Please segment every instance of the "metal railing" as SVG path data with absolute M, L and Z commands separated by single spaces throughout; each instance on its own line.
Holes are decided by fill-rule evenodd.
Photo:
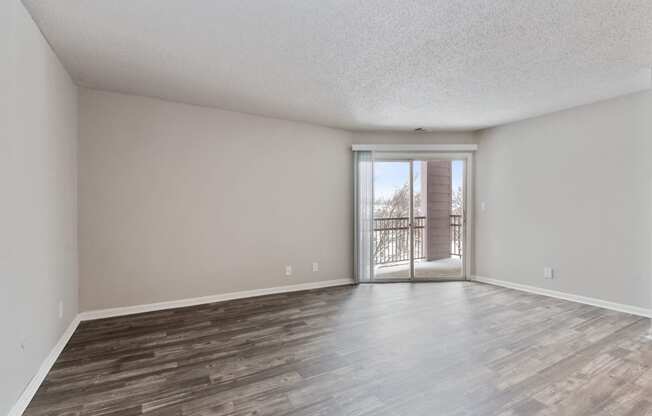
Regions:
M 410 260 L 410 234 L 409 217 L 396 217 L 394 218 L 374 218 L 374 258 L 375 264 L 383 264 L 401 262 Z M 426 258 L 424 245 L 426 240 L 426 216 L 414 217 L 414 259 L 422 259 Z M 451 215 L 450 229 L 451 237 L 451 256 L 462 256 L 462 215 Z
M 451 221 L 450 225 L 451 239 L 451 256 L 455 256 L 462 257 L 463 247 L 462 243 L 463 235 L 463 226 L 462 215 L 450 215 L 450 219 Z
M 409 217 L 397 217 L 395 218 L 374 218 L 374 256 L 375 264 L 381 264 L 392 263 L 410 260 L 410 236 Z M 425 258 L 424 254 L 425 226 L 426 217 L 415 217 L 415 259 Z

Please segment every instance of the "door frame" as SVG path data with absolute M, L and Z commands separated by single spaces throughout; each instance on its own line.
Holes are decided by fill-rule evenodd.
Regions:
M 463 229 L 463 253 L 462 276 L 458 279 L 414 278 L 414 245 L 413 241 L 414 235 L 412 227 L 410 232 L 411 246 L 410 277 L 406 278 L 376 280 L 373 261 L 373 256 L 371 256 L 370 279 L 368 283 L 426 282 L 459 281 L 465 281 L 470 280 L 473 254 L 474 222 L 474 203 L 473 199 L 474 191 L 474 156 L 473 152 L 431 151 L 393 151 L 389 149 L 385 151 L 373 151 L 373 162 L 380 161 L 401 161 L 412 162 L 416 160 L 420 161 L 437 160 L 464 160 L 463 180 L 464 188 Z M 410 224 L 414 219 L 413 204 L 413 163 L 410 163 Z M 372 248 L 373 246 L 373 235 L 372 237 Z

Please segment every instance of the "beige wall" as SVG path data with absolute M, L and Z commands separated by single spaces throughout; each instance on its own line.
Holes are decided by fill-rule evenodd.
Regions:
M 0 236 L 0 326 L 2 335 L 0 345 L 0 413 L 6 415 L 77 312 L 76 174 L 77 90 L 24 8 L 18 0 L 0 1 L 0 128 Z M 58 304 L 60 300 L 64 303 L 63 318 L 58 317 Z
M 473 139 L 470 134 L 398 135 L 383 133 L 353 133 L 309 125 L 145 98 L 82 89 L 80 97 L 80 297 L 83 310 L 147 303 L 245 290 L 352 277 L 352 143 L 427 142 L 447 142 Z M 291 264 L 295 271 L 289 278 L 284 275 L 285 264 Z M 320 272 L 312 273 L 312 262 L 320 262 Z
M 476 192 L 476 274 L 488 277 L 643 307 L 651 307 L 652 251 L 652 93 L 642 93 L 511 124 L 481 132 L 477 157 Z M 551 280 L 543 280 L 544 266 L 554 267 L 557 276 Z M 482 212 L 479 205 L 486 203 L 486 210 Z

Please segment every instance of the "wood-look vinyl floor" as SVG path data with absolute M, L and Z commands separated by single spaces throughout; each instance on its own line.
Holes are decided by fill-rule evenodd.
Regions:
M 78 328 L 26 411 L 25 416 L 138 415 L 372 415 L 376 416 L 581 415 L 639 416 L 652 415 L 652 343 L 644 338 L 651 322 L 646 319 L 589 306 L 471 282 L 348 286 L 268 296 L 85 322 Z

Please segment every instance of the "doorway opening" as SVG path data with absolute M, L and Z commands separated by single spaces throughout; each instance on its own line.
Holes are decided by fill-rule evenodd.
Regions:
M 466 276 L 465 266 L 466 182 L 466 160 L 450 159 L 380 159 L 373 160 L 373 204 L 371 262 L 371 281 L 377 282 L 429 280 L 463 280 Z

